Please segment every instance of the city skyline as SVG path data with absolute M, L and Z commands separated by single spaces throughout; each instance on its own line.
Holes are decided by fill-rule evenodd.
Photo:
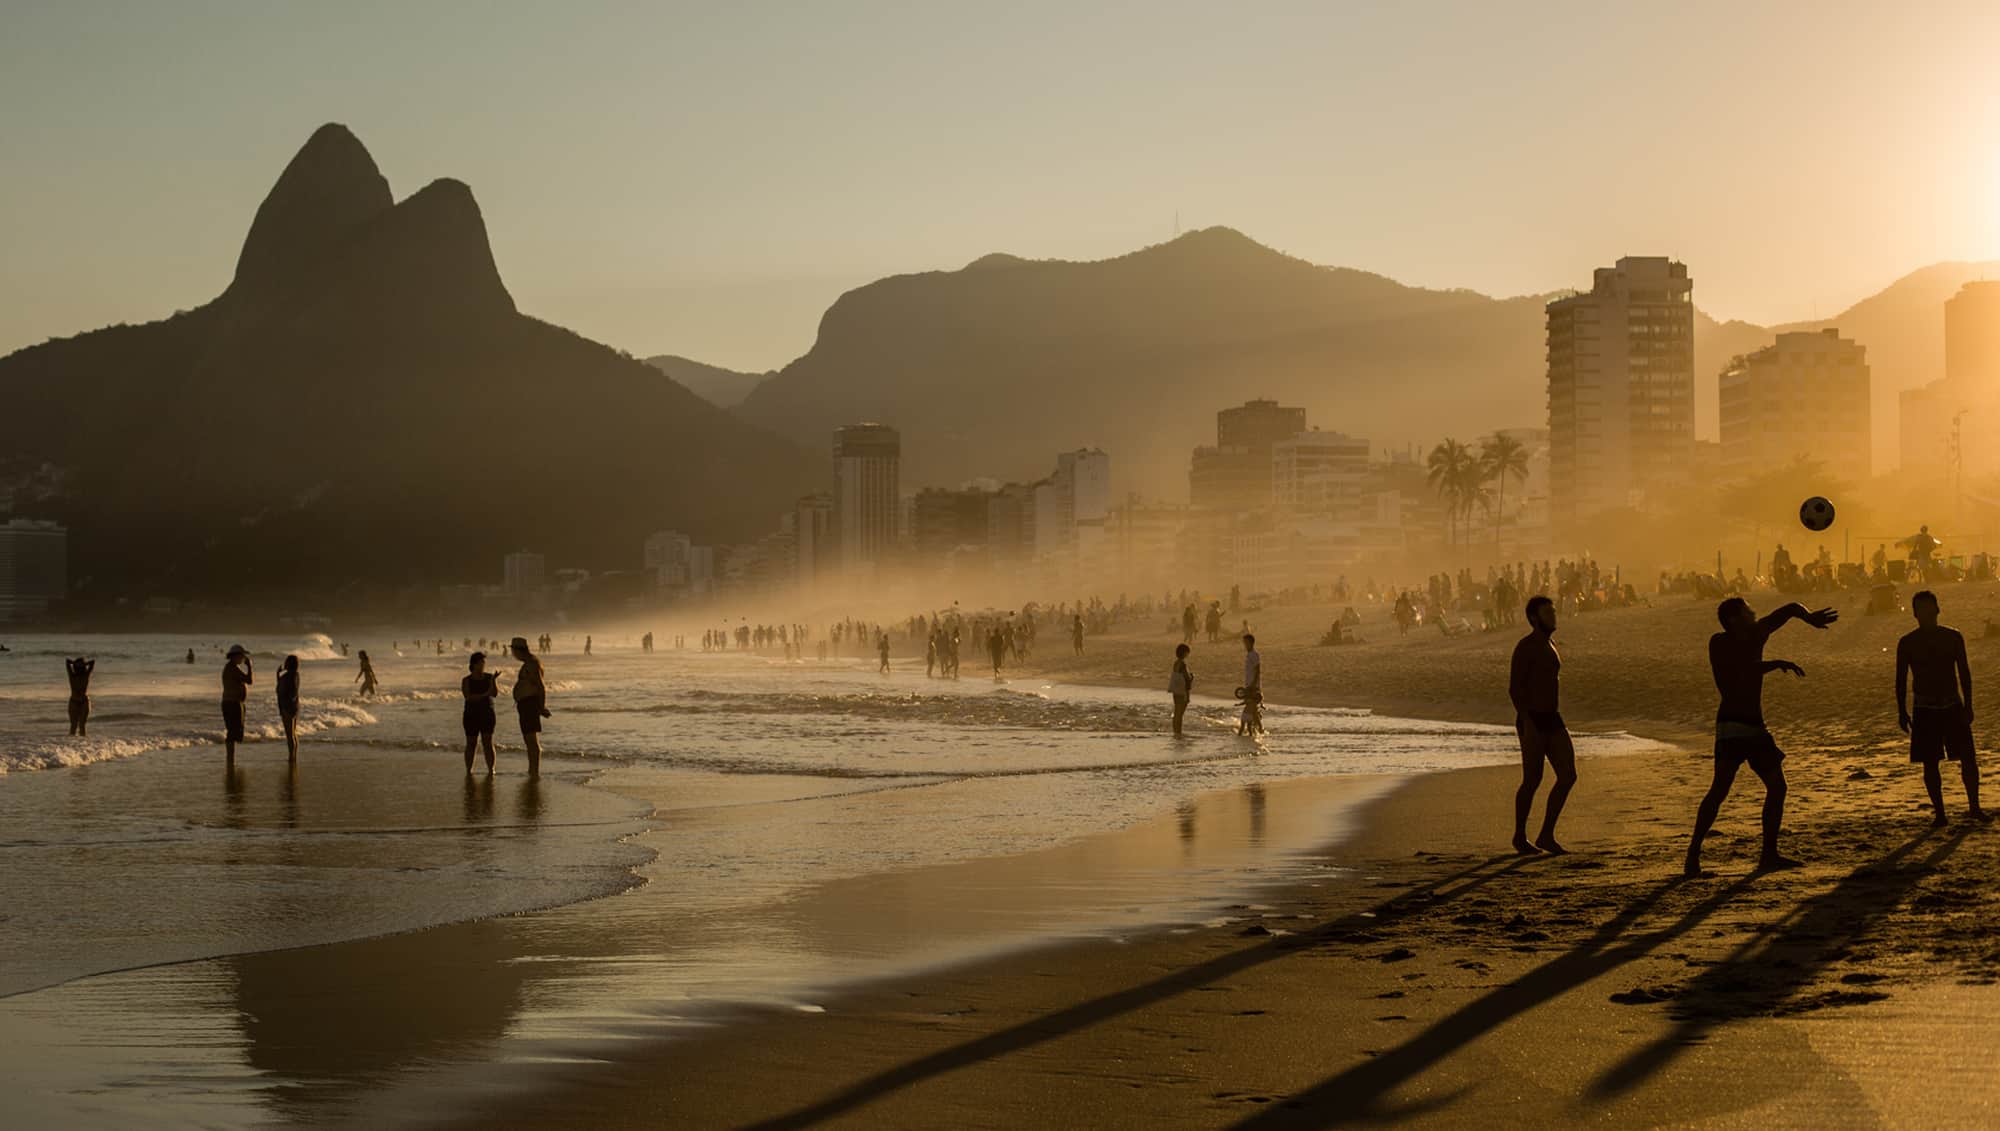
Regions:
M 0 55 L 0 103 L 16 159 L 46 173 L 0 187 L 0 224 L 15 266 L 0 297 L 0 351 L 121 321 L 154 319 L 227 282 L 231 244 L 271 165 L 318 121 L 345 121 L 381 148 L 399 198 L 439 175 L 477 183 L 496 235 L 496 256 L 527 311 L 638 354 L 670 352 L 747 370 L 780 366 L 809 347 L 820 314 L 839 293 L 885 274 L 952 269 L 992 251 L 1081 261 L 1118 255 L 1191 228 L 1222 223 L 1312 262 L 1377 271 L 1408 284 L 1509 296 L 1561 290 L 1595 262 L 1664 250 L 1698 269 L 1709 314 L 1768 323 L 1827 316 L 1923 264 L 2000 255 L 2000 169 L 1981 135 L 1997 89 L 1977 50 L 2000 25 L 1979 5 L 1932 5 L 1927 14 L 1812 11 L 1811 36 L 1798 37 L 1800 5 L 1700 6 L 1652 15 L 1572 9 L 1542 26 L 1471 8 L 1450 19 L 1272 4 L 1248 21 L 1195 8 L 1064 14 L 1029 8 L 971 26 L 964 10 L 868 7 L 768 21 L 755 13 L 607 7 L 560 15 L 517 6 L 366 8 L 330 13 L 211 5 L 27 9 Z M 1618 128 L 1626 109 L 1667 100 L 1678 112 L 1640 131 Z M 1376 48 L 1420 37 L 1432 44 L 1417 63 Z M 1720 175 L 1750 155 L 1771 174 L 1751 181 Z M 621 128 L 577 131 L 609 107 L 627 120 Z M 1628 67 L 1631 42 L 1647 42 L 1655 67 Z M 465 97 L 504 74 L 508 95 Z M 1735 83 L 1686 83 L 1702 73 L 1734 74 Z M 1386 90 L 1398 113 L 1373 113 Z

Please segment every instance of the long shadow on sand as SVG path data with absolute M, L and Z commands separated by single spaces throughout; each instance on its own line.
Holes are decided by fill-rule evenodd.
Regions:
M 1879 860 L 1856 869 L 1832 889 L 1805 902 L 1696 978 L 1674 999 L 1670 1011 L 1678 1022 L 1672 1030 L 1630 1055 L 1594 1081 L 1587 1095 L 1594 1100 L 1607 1099 L 1637 1086 L 1714 1028 L 1735 1020 L 1880 999 L 1885 995 L 1862 988 L 1833 990 L 1802 997 L 1822 971 L 1845 956 L 1856 941 L 1896 908 L 1914 886 L 1959 847 L 1969 830 L 1962 827 L 1947 836 L 1922 860 L 1907 865 L 1904 860 L 1936 834 L 1930 829 Z M 1864 973 L 1845 983 L 1864 987 L 1874 978 Z
M 1453 1012 L 1402 1045 L 1341 1072 L 1282 1104 L 1236 1124 L 1237 1128 L 1288 1129 L 1320 1128 L 1359 1122 L 1379 1123 L 1414 1117 L 1449 1105 L 1462 1097 L 1463 1090 L 1415 1104 L 1391 1105 L 1384 1102 L 1389 1093 L 1500 1025 L 1647 954 L 1697 926 L 1757 882 L 1754 875 L 1734 882 L 1703 899 L 1662 928 L 1627 937 L 1625 931 L 1656 907 L 1666 895 L 1689 881 L 1678 877 L 1660 883 L 1563 955 Z M 1834 891 L 1807 902 L 1794 920 L 1803 932 L 1820 932 L 1853 909 L 1856 892 L 1867 888 L 1869 906 L 1887 909 L 1921 871 L 1899 872 L 1894 866 L 1932 835 L 1929 830 L 1859 870 Z M 1752 961 L 1753 945 L 1713 970 L 1718 992 L 1731 975 L 1717 972 L 1726 968 L 1740 973 L 1742 961 Z M 1665 1062 L 1680 1045 L 1648 1046 L 1647 1073 Z M 1829 909 L 1844 905 L 1833 897 L 1844 891 L 1845 910 L 1818 914 L 1804 909 L 1823 903 Z M 1621 1078 L 1627 1087 L 1644 1076 L 1636 1071 Z M 1699 1028 L 1691 1027 L 1674 1042 L 1693 1036 Z M 1602 1095 L 1618 1090 L 1607 1083 Z M 1810 972 L 1786 971 L 1804 978 Z
M 1493 857 L 1384 901 L 1363 912 L 1346 915 L 1299 934 L 1230 953 L 1149 982 L 1094 999 L 940 1051 L 876 1074 L 807 1107 L 749 1125 L 760 1131 L 808 1127 L 843 1114 L 890 1093 L 953 1071 L 1053 1040 L 1291 954 L 1314 944 L 1334 941 L 1347 934 L 1381 927 L 1385 923 L 1465 896 L 1521 866 L 1524 858 L 1511 855 Z

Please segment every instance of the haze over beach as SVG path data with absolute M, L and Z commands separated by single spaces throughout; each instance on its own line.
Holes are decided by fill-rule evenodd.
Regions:
M 0 248 L 0 1087 L 9 1126 L 641 1127 L 1988 1127 L 2000 1122 L 2000 838 L 1981 802 L 1989 675 L 2000 651 L 2000 162 L 1992 5 L 1258 6 L 505 4 L 312 8 L 211 3 L 18 6 L 0 43 Z

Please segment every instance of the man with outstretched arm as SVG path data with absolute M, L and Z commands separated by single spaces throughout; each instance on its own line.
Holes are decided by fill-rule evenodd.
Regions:
M 1794 618 L 1821 630 L 1838 620 L 1838 612 L 1830 608 L 1811 610 L 1792 602 L 1759 620 L 1743 598 L 1733 597 L 1720 603 L 1717 614 L 1723 630 L 1709 638 L 1709 655 L 1713 677 L 1719 693 L 1712 783 L 1700 803 L 1684 869 L 1689 877 L 1700 877 L 1700 847 L 1729 791 L 1739 768 L 1747 762 L 1767 789 L 1762 816 L 1762 849 L 1757 870 L 1766 871 L 1798 867 L 1800 862 L 1780 856 L 1777 846 L 1787 788 L 1781 764 L 1785 756 L 1766 727 L 1761 706 L 1763 677 L 1771 671 L 1784 671 L 1803 678 L 1803 669 L 1793 662 L 1762 658 L 1767 639 Z
M 1524 611 L 1531 628 L 1513 650 L 1510 668 L 1509 696 L 1517 711 L 1516 726 L 1522 752 L 1522 782 L 1516 793 L 1513 847 L 1519 855 L 1562 854 L 1566 851 L 1555 838 L 1555 826 L 1577 777 L 1573 744 L 1559 711 L 1559 687 L 1560 657 L 1551 640 L 1558 620 L 1552 599 L 1539 595 L 1528 600 Z M 1547 762 L 1556 771 L 1540 832 L 1532 844 L 1526 836 L 1526 823 Z
M 1934 812 L 1934 826 L 1947 824 L 1943 803 L 1940 764 L 1944 757 L 1959 763 L 1968 803 L 1968 817 L 1981 822 L 1991 821 L 1979 804 L 1979 773 L 1972 727 L 1972 685 L 1964 639 L 1957 630 L 1938 624 L 1940 608 L 1935 594 L 1926 589 L 1912 596 L 1910 610 L 1920 626 L 1899 639 L 1896 655 L 1895 690 L 1899 726 L 1911 738 L 1911 762 L 1922 764 L 1925 784 Z M 1911 706 L 1908 691 L 1914 674 L 1914 702 Z

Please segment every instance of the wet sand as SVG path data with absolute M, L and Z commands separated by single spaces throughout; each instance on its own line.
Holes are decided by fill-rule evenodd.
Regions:
M 1798 872 L 1753 876 L 1759 790 L 1741 782 L 1708 846 L 1714 879 L 1678 877 L 1688 821 L 1708 777 L 1706 724 L 1714 703 L 1702 646 L 1714 623 L 1709 606 L 1690 602 L 1577 617 L 1563 627 L 1565 712 L 1577 730 L 1620 726 L 1680 743 L 1680 753 L 1587 761 L 1562 832 L 1572 856 L 1523 860 L 1502 854 L 1515 772 L 1490 767 L 1425 776 L 1371 804 L 1359 836 L 1321 851 L 1329 878 L 1295 883 L 1207 928 L 1048 948 L 826 998 L 812 1014 L 774 1009 L 686 1041 L 612 1051 L 590 1066 L 555 1071 L 547 1089 L 497 1105 L 460 1105 L 455 1115 L 480 1125 L 725 1126 L 1325 1126 L 1362 1120 L 1445 1126 L 1989 1126 L 2000 1117 L 2000 1035 L 1988 1020 L 1999 1005 L 2000 831 L 1960 821 L 1933 831 L 1918 776 L 1894 727 L 1889 652 L 1907 617 L 1863 618 L 1858 597 L 1839 600 L 1849 619 L 1825 634 L 1789 627 L 1768 651 L 1806 666 L 1806 681 L 1771 680 L 1766 710 L 1791 759 L 1786 849 L 1809 864 Z M 1359 647 L 1312 648 L 1330 609 L 1252 612 L 1273 701 L 1355 706 L 1452 719 L 1505 721 L 1505 661 L 1515 634 L 1398 637 L 1377 613 Z M 1052 656 L 1035 669 L 1055 677 L 1163 685 L 1174 636 L 1131 626 L 1092 641 L 1086 657 Z M 1993 587 L 1945 589 L 1946 622 L 1974 626 L 2000 605 Z M 1210 683 L 1233 682 L 1237 650 L 1203 646 L 1194 659 Z M 2000 643 L 1972 640 L 1975 679 L 2000 658 Z M 1948 774 L 1947 805 L 1962 813 L 1959 783 Z

